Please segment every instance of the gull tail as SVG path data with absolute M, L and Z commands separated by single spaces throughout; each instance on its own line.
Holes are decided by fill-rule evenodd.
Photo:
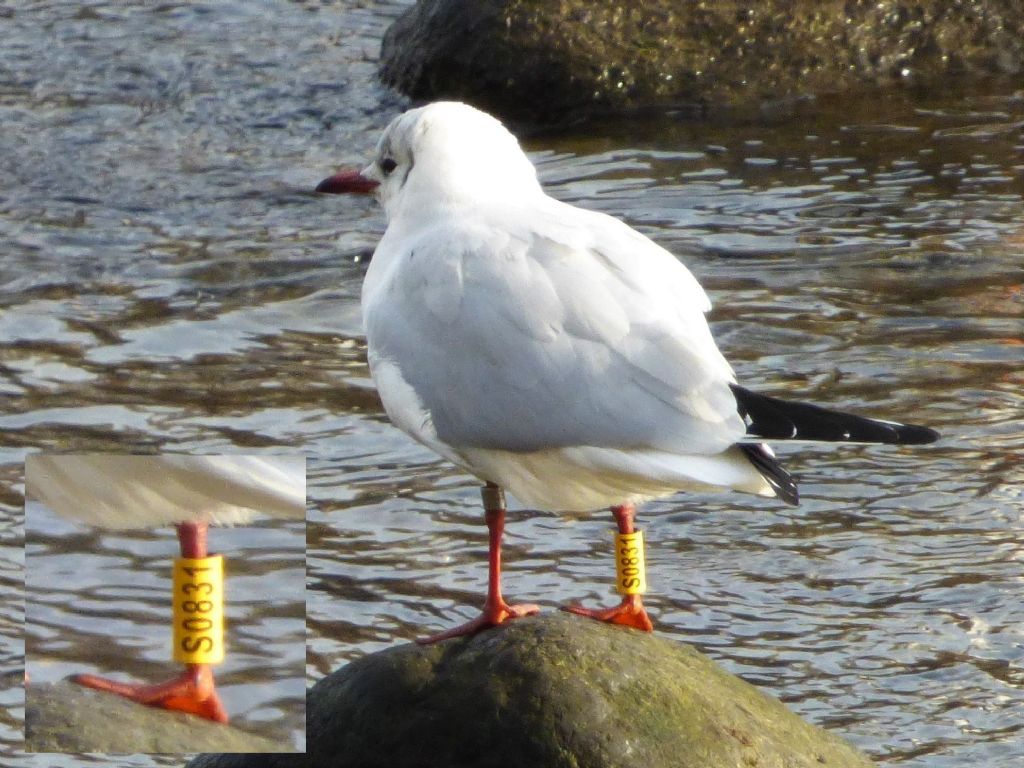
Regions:
M 934 442 L 940 436 L 937 432 L 927 427 L 867 418 L 831 410 L 807 403 L 788 401 L 753 392 L 737 385 L 731 384 L 737 403 L 738 411 L 747 423 L 748 435 L 768 439 L 917 445 Z
M 752 437 L 767 439 L 895 444 L 926 444 L 938 440 L 939 434 L 930 428 L 862 417 L 827 409 L 807 403 L 783 400 L 753 392 L 733 383 L 732 389 L 736 398 L 738 411 L 747 423 L 747 433 Z M 768 446 L 758 442 L 741 442 L 738 446 L 780 499 L 794 507 L 799 501 L 797 486 L 792 476 L 781 466 Z

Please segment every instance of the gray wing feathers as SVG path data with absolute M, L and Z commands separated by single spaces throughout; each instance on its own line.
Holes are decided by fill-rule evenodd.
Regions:
M 438 437 L 450 445 L 525 451 L 577 445 L 715 453 L 739 439 L 745 431 L 730 390 L 731 370 L 715 346 L 703 316 L 710 303 L 695 279 L 672 255 L 611 217 L 589 213 L 589 227 L 560 228 L 557 222 L 531 222 L 531 233 L 521 236 L 499 227 L 460 228 L 420 239 L 391 273 L 391 301 L 368 307 L 366 321 L 372 358 L 394 362 L 429 413 Z

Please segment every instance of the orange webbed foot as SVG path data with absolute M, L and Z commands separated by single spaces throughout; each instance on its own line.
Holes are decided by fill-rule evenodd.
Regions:
M 495 604 L 486 604 L 480 616 L 461 625 L 434 635 L 416 639 L 419 644 L 431 644 L 444 640 L 459 637 L 472 635 L 490 627 L 497 626 L 514 619 L 539 613 L 539 605 L 531 604 L 510 605 L 502 600 Z
M 74 675 L 71 679 L 78 684 L 124 697 L 141 704 L 192 714 L 221 723 L 227 723 L 229 718 L 214 686 L 212 671 L 203 664 L 188 669 L 178 677 L 164 683 L 148 684 L 124 683 L 89 674 Z
M 649 632 L 653 631 L 653 624 L 642 603 L 639 595 L 626 595 L 618 606 L 608 609 L 589 609 L 578 606 L 564 606 L 562 610 L 586 617 L 606 622 L 632 627 L 642 631 Z

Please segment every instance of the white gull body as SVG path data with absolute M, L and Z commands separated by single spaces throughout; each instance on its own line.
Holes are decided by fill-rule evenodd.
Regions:
M 110 529 L 147 528 L 191 521 L 225 525 L 244 524 L 258 515 L 291 519 L 305 519 L 305 458 L 298 456 L 211 455 L 33 454 L 26 457 L 26 495 L 40 501 L 63 517 L 83 523 Z
M 546 195 L 518 141 L 497 120 L 462 103 L 440 102 L 399 115 L 385 131 L 375 161 L 360 174 L 374 181 L 389 223 L 365 276 L 362 299 L 370 369 L 388 415 L 397 426 L 475 476 L 508 489 L 522 504 L 546 510 L 588 510 L 642 501 L 684 490 L 730 489 L 774 497 L 776 490 L 739 447 L 748 429 L 737 411 L 733 371 L 716 346 L 704 317 L 712 305 L 693 275 L 672 254 L 613 217 L 567 205 Z

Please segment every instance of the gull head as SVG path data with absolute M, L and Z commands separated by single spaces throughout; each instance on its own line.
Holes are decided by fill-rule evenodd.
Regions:
M 343 171 L 321 182 L 316 191 L 332 193 L 374 193 L 390 219 L 435 209 L 493 202 L 542 192 L 534 167 L 520 147 L 516 138 L 498 120 L 486 113 L 459 102 L 436 102 L 403 113 L 390 123 L 379 140 L 374 161 L 360 171 Z

